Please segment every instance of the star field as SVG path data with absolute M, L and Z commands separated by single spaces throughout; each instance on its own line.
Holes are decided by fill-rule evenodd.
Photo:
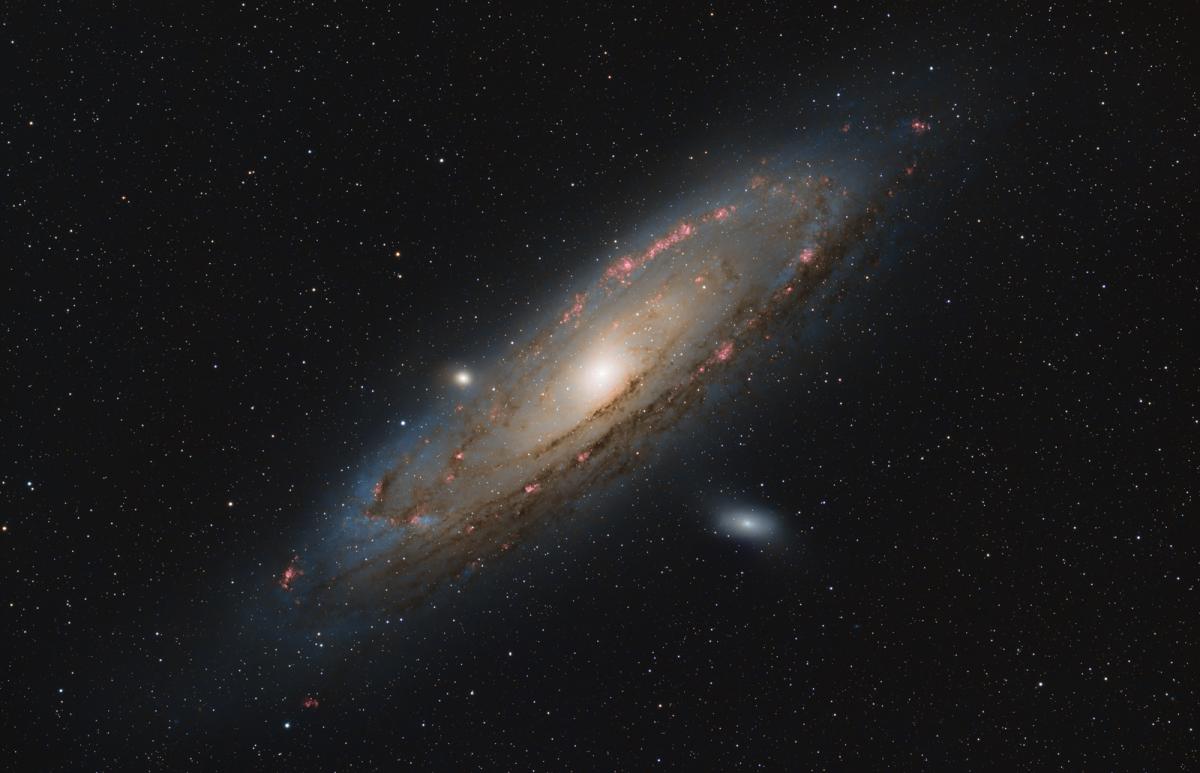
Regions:
M 376 7 L 15 8 L 2 22 L 9 67 L 0 306 L 0 529 L 6 734 L 0 761 L 12 770 L 741 769 L 1188 768 L 1197 762 L 1195 493 L 1198 463 L 1194 239 L 1197 102 L 1192 20 L 1163 8 L 1092 2 L 1062 6 L 874 5 L 843 2 L 554 7 L 459 3 L 432 9 Z M 937 148 L 887 170 L 912 184 L 910 195 L 875 177 L 889 208 L 854 280 L 761 347 L 724 350 L 737 362 L 698 409 L 593 486 L 520 479 L 570 503 L 570 517 L 546 517 L 411 604 L 372 603 L 295 624 L 307 585 L 327 580 L 312 535 L 335 533 L 370 552 L 376 526 L 341 532 L 399 456 L 498 384 L 493 366 L 546 326 L 587 324 L 598 277 L 618 284 L 641 269 L 618 259 L 687 250 L 677 226 L 692 212 L 720 212 L 711 182 L 748 179 L 781 159 L 866 159 L 857 138 L 890 133 Z M 626 352 L 587 349 L 560 381 L 562 412 L 608 403 L 641 361 Z M 588 444 L 563 455 L 579 465 L 601 462 Z M 724 363 L 720 339 L 704 343 L 705 367 Z M 687 289 L 719 297 L 709 275 Z

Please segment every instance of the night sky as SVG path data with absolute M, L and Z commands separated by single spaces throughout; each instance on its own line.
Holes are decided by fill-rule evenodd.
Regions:
M 1199 106 L 1193 13 L 1144 4 L 192 5 L 7 8 L 0 314 L 0 588 L 3 588 L 2 767 L 14 770 L 1166 769 L 1200 765 L 1196 542 L 1199 443 L 1195 261 Z M 547 477 L 511 438 L 420 511 L 391 482 L 410 474 L 400 461 L 441 443 L 476 442 L 452 427 L 471 400 L 548 400 L 514 351 L 546 333 L 548 358 L 591 369 L 591 350 L 556 342 L 601 328 L 589 315 L 634 313 L 625 299 L 644 272 L 701 257 L 684 237 L 745 266 L 795 234 L 766 215 L 756 240 L 733 234 L 754 203 L 790 194 L 802 209 L 825 195 L 871 222 L 845 237 L 822 231 L 793 285 L 805 304 L 765 317 L 766 295 L 746 302 L 759 316 L 728 341 L 696 332 L 704 314 L 732 314 L 719 289 L 670 319 L 704 356 L 701 366 L 671 359 L 696 403 L 678 417 L 657 404 L 583 419 L 588 431 L 625 431 L 570 456 L 596 475 Z M 476 502 L 453 492 L 502 486 L 496 468 L 529 477 L 524 486 L 486 503 L 517 537 L 495 537 L 483 526 L 477 544 L 446 538 L 475 532 Z M 369 548 L 400 568 L 351 574 L 338 562 Z M 382 546 L 419 538 L 430 574 Z M 420 580 L 422 591 L 400 598 L 385 583 Z M 660 262 L 619 274 L 624 255 Z M 635 387 L 678 375 L 661 366 Z M 821 169 L 856 169 L 852 184 Z

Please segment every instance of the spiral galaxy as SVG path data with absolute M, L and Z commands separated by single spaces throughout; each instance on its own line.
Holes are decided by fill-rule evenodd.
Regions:
M 918 145 L 929 124 L 915 119 L 895 130 L 864 130 L 857 143 L 847 138 L 835 152 L 783 162 L 762 160 L 707 201 L 634 250 L 612 256 L 591 283 L 564 299 L 558 311 L 486 371 L 456 376 L 461 387 L 477 380 L 474 398 L 459 403 L 378 478 L 361 510 L 359 527 L 313 557 L 297 556 L 279 583 L 309 609 L 351 608 L 372 605 L 401 610 L 415 605 L 453 579 L 482 568 L 557 515 L 581 510 L 579 500 L 643 465 L 641 450 L 714 395 L 712 388 L 745 363 L 776 354 L 805 319 L 846 292 L 852 278 L 869 279 L 872 253 L 889 220 L 903 214 L 897 198 L 917 176 Z

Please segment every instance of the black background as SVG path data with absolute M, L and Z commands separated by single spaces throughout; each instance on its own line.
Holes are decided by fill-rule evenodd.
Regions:
M 102 769 L 649 769 L 1148 766 L 1196 761 L 1196 516 L 1195 195 L 1197 97 L 1190 20 L 1117 4 L 889 7 L 841 3 L 522 7 L 474 2 L 427 8 L 193 4 L 187 12 L 123 7 L 30 7 L 3 13 L 9 109 L 4 121 L 0 537 L 6 659 L 0 667 L 9 768 Z M 485 361 L 503 336 L 554 312 L 615 238 L 627 239 L 683 196 L 702 172 L 857 117 L 900 90 L 963 163 L 937 206 L 910 214 L 883 284 L 845 304 L 827 336 L 664 444 L 662 460 L 622 483 L 612 504 L 526 548 L 454 601 L 419 613 L 399 632 L 341 637 L 318 654 L 262 639 L 253 612 L 305 528 L 396 426 L 439 407 L 448 363 Z M 780 514 L 786 535 L 768 549 L 715 537 L 711 502 L 721 497 L 760 503 Z

